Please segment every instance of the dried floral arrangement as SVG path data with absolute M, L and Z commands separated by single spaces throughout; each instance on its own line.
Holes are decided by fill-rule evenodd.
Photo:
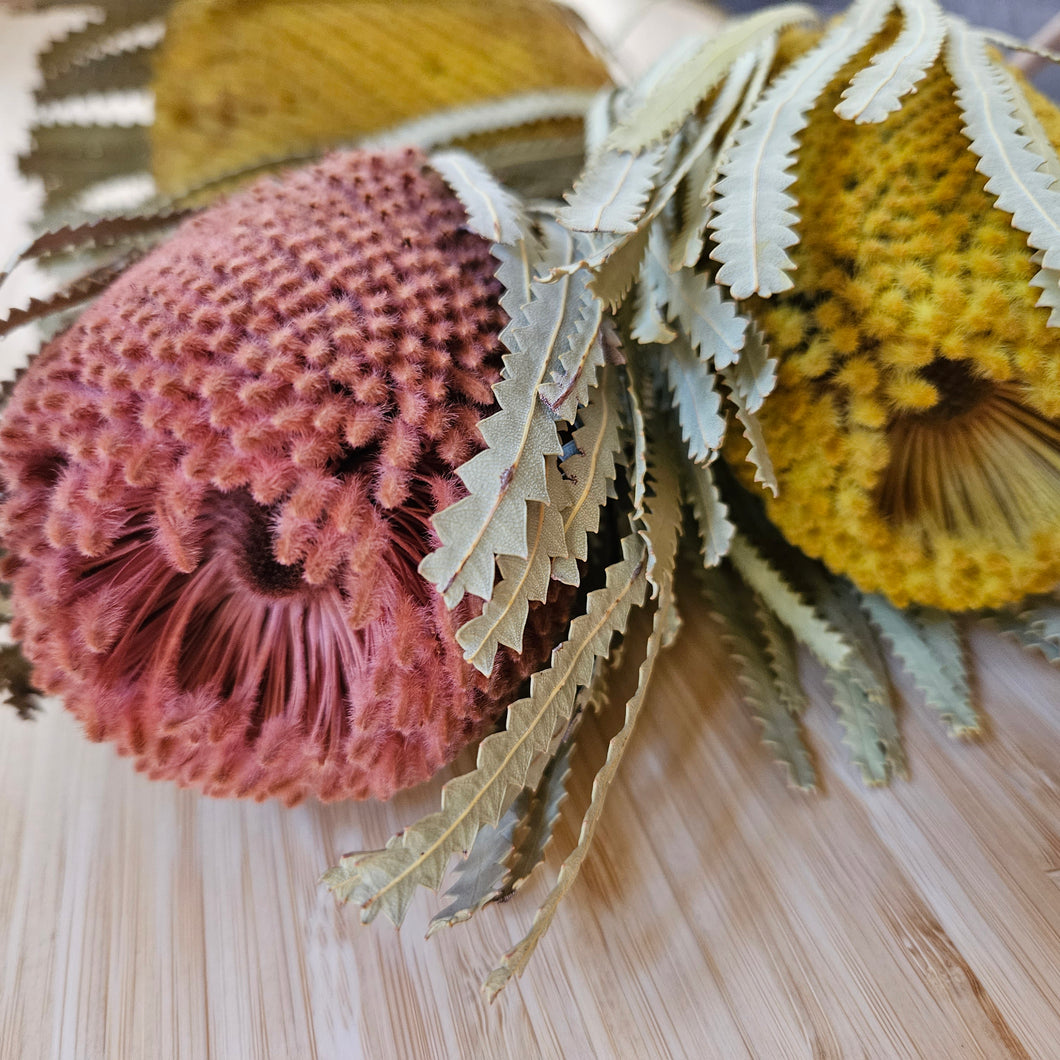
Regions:
M 323 877 L 338 897 L 401 924 L 417 887 L 438 888 L 458 858 L 436 931 L 511 895 L 544 858 L 585 712 L 601 703 L 633 609 L 653 614 L 635 691 L 596 778 L 580 835 L 529 931 L 485 981 L 490 997 L 523 969 L 582 865 L 658 659 L 679 630 L 675 583 L 680 563 L 710 601 L 766 742 L 802 789 L 817 783 L 800 731 L 799 649 L 820 662 L 853 759 L 870 785 L 905 770 L 888 673 L 887 648 L 956 737 L 978 732 L 962 634 L 968 622 L 987 622 L 1055 662 L 1059 657 L 1060 514 L 1060 111 L 1014 75 L 996 51 L 1024 46 L 947 14 L 932 0 L 860 0 L 827 27 L 801 4 L 767 10 L 680 46 L 631 86 L 613 87 L 564 14 L 541 0 L 406 4 L 408 21 L 372 27 L 426 55 L 451 27 L 490 12 L 477 89 L 446 70 L 421 94 L 412 71 L 374 111 L 398 129 L 367 127 L 353 88 L 383 92 L 361 4 L 180 1 L 168 13 L 165 37 L 150 28 L 168 6 L 147 0 L 105 0 L 102 19 L 52 45 L 42 56 L 42 101 L 153 84 L 154 128 L 39 124 L 23 169 L 46 180 L 45 230 L 13 263 L 48 260 L 61 285 L 0 322 L 0 334 L 42 320 L 55 336 L 3 392 L 0 517 L 15 639 L 0 660 L 10 702 L 31 714 L 34 685 L 63 697 L 92 738 L 111 740 L 143 770 L 217 795 L 379 799 L 431 775 L 478 739 L 477 767 L 443 786 L 440 808 L 377 850 L 346 856 Z M 274 76 L 265 102 L 225 99 L 207 64 L 262 52 L 317 25 L 335 45 L 316 71 L 292 64 L 310 87 L 348 71 L 352 110 L 336 118 Z M 97 182 L 151 166 L 167 197 L 106 217 L 74 216 L 77 199 Z M 533 56 L 520 66 L 496 55 L 502 41 Z M 242 190 L 238 177 L 280 167 Z

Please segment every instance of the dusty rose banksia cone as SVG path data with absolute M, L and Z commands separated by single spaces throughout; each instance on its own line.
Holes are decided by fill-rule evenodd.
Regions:
M 453 635 L 476 610 L 469 602 L 451 612 L 416 567 L 434 544 L 429 518 L 463 491 L 453 471 L 481 445 L 475 424 L 492 409 L 505 320 L 489 244 L 466 229 L 463 207 L 419 154 L 347 153 L 277 181 L 267 180 L 185 223 L 171 239 L 123 275 L 71 329 L 47 346 L 14 392 L 0 431 L 5 575 L 13 584 L 16 634 L 44 690 L 62 696 L 93 739 L 112 741 L 151 776 L 175 779 L 218 795 L 380 799 L 428 777 L 489 726 L 528 673 L 548 657 L 564 608 L 533 608 L 521 654 L 502 650 L 488 679 L 465 662 Z

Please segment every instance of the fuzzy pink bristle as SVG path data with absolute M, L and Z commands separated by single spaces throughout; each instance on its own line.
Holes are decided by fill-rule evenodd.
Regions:
M 435 542 L 430 516 L 464 494 L 454 470 L 482 445 L 476 424 L 493 410 L 492 384 L 501 377 L 499 334 L 506 322 L 489 244 L 468 230 L 462 206 L 417 152 L 337 154 L 279 181 L 268 179 L 187 221 L 173 237 L 124 274 L 70 330 L 49 345 L 18 384 L 0 427 L 4 572 L 13 585 L 16 629 L 42 688 L 63 696 L 91 738 L 113 740 L 148 775 L 196 785 L 211 794 L 283 799 L 381 797 L 429 777 L 493 721 L 527 673 L 543 663 L 561 626 L 563 608 L 533 607 L 521 656 L 502 648 L 489 678 L 465 664 L 454 631 L 477 610 L 469 600 L 452 612 L 416 569 Z

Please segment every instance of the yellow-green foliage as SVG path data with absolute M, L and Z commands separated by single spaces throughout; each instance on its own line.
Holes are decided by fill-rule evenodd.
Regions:
M 263 160 L 355 138 L 440 108 L 552 87 L 593 88 L 607 82 L 606 68 L 584 45 L 569 14 L 548 0 L 179 0 L 173 7 L 154 75 L 155 121 L 152 131 L 153 168 L 161 190 L 175 193 L 199 182 Z
M 1028 284 L 1037 271 L 1025 238 L 994 205 L 968 146 L 949 75 L 940 59 L 899 111 L 882 124 L 856 125 L 833 114 L 846 78 L 841 76 L 819 101 L 801 143 L 793 193 L 798 200 L 800 242 L 793 250 L 795 287 L 779 296 L 749 303 L 780 361 L 778 387 L 759 414 L 780 487 L 778 498 L 765 498 L 769 515 L 791 541 L 867 590 L 884 592 L 899 606 L 914 602 L 956 610 L 1004 604 L 1060 581 L 1060 462 L 1055 418 L 1060 417 L 1060 330 L 1047 328 L 1048 310 L 1034 307 L 1041 292 Z M 1032 92 L 1033 107 L 1054 143 L 1060 142 L 1060 111 Z

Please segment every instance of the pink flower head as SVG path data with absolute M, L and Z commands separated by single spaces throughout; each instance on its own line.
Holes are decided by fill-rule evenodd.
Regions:
M 428 777 L 491 724 L 525 676 L 544 661 L 558 631 L 555 608 L 533 608 L 521 656 L 502 649 L 489 679 L 464 662 L 454 631 L 475 612 L 467 601 L 452 613 L 416 567 L 435 544 L 429 517 L 463 494 L 453 470 L 482 445 L 475 425 L 492 407 L 505 319 L 488 242 L 466 230 L 464 209 L 420 154 L 338 154 L 278 181 L 267 180 L 186 222 L 172 238 L 124 274 L 70 330 L 46 347 L 16 388 L 0 428 L 0 469 L 6 488 L 0 519 L 19 636 L 42 689 L 61 695 L 94 740 L 111 740 L 147 772 L 220 795 L 379 799 Z

